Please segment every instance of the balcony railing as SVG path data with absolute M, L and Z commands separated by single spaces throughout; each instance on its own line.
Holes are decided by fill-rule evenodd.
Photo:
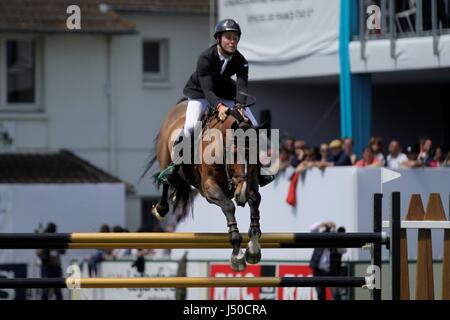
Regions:
M 443 34 L 450 34 L 450 0 L 357 0 L 359 3 L 359 34 L 353 37 L 354 40 L 359 40 L 362 42 L 361 51 L 362 58 L 365 56 L 365 44 L 366 40 L 387 39 L 391 39 L 391 56 L 395 56 L 395 40 L 399 38 L 412 37 L 433 36 L 433 52 L 438 55 L 438 46 L 439 36 Z M 369 15 L 375 13 L 379 28 L 369 27 L 368 23 Z M 379 10 L 379 16 L 373 10 L 371 14 L 367 12 L 369 7 L 375 5 Z

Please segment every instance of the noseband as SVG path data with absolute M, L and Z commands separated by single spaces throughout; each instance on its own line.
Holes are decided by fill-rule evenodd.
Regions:
M 232 164 L 228 164 L 226 161 L 226 152 L 223 152 L 223 159 L 224 167 L 227 179 L 228 187 L 229 191 L 234 192 L 239 184 L 243 182 L 247 181 L 247 164 L 245 161 L 245 170 L 244 174 L 236 174 L 232 168 Z M 239 111 L 245 109 L 245 106 L 238 105 L 233 109 L 229 108 L 227 114 L 227 115 L 231 116 L 236 119 L 237 128 L 245 130 L 252 127 L 244 118 Z M 214 110 L 212 113 L 208 113 L 206 121 L 206 128 L 210 129 L 212 127 L 218 124 L 221 132 L 223 132 L 223 122 L 218 119 L 218 111 Z M 245 150 L 245 159 L 247 159 L 248 148 L 246 145 Z M 224 150 L 227 150 L 226 145 L 226 139 L 223 139 L 224 143 Z M 216 119 L 219 121 L 211 126 L 211 122 Z M 233 178 L 237 182 L 235 183 L 233 182 Z M 234 143 L 233 141 L 233 146 L 237 146 Z

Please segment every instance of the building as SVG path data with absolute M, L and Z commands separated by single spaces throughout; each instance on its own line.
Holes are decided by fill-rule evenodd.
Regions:
M 142 195 L 155 196 L 157 192 L 149 176 L 139 182 L 140 177 L 144 170 L 155 137 L 166 111 L 180 99 L 186 80 L 193 71 L 198 53 L 209 44 L 209 2 L 201 0 L 179 1 L 134 1 L 116 0 L 108 1 L 86 0 L 76 1 L 80 11 L 80 29 L 68 29 L 66 21 L 78 11 L 67 11 L 72 2 L 52 0 L 28 1 L 7 1 L 0 2 L 0 128 L 4 137 L 2 149 L 8 152 L 38 152 L 68 149 L 87 161 L 133 185 L 137 193 L 128 195 L 126 224 L 132 230 L 136 230 L 141 224 Z

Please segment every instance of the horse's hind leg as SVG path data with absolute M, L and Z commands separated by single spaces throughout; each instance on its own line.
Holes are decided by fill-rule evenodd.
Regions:
M 165 220 L 166 216 L 169 211 L 168 197 L 169 185 L 165 184 L 163 184 L 163 190 L 162 195 L 159 202 L 152 208 L 152 214 L 160 221 Z
M 261 201 L 261 197 L 258 191 L 251 190 L 253 191 L 249 191 L 249 198 L 248 202 L 250 207 L 251 218 L 249 232 L 248 231 L 249 241 L 245 254 L 246 261 L 251 264 L 255 264 L 260 262 L 261 258 L 261 247 L 259 241 L 261 236 L 260 223 L 260 217 L 259 206 Z
M 205 190 L 205 196 L 208 202 L 213 203 L 219 206 L 222 210 L 226 217 L 228 228 L 229 237 L 229 241 L 233 249 L 230 261 L 231 267 L 234 271 L 243 271 L 246 267 L 245 257 L 243 252 L 241 249 L 242 237 L 237 226 L 237 222 L 235 216 L 235 206 L 233 202 L 229 199 L 226 196 L 219 186 L 215 183 L 211 181 L 207 181 L 203 186 L 203 190 Z
M 160 200 L 152 209 L 152 214 L 160 221 L 165 220 L 166 216 L 169 211 L 169 206 L 168 199 L 169 187 L 166 183 L 162 183 L 163 188 L 162 193 Z M 168 166 L 170 162 L 170 154 L 166 146 L 162 141 L 158 141 L 157 149 L 158 153 L 158 161 L 160 166 L 160 170 L 162 170 Z

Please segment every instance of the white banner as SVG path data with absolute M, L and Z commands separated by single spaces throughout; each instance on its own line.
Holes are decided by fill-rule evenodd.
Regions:
M 238 48 L 244 55 L 250 63 L 272 64 L 287 63 L 313 55 L 320 55 L 337 53 L 338 48 L 340 9 L 340 0 L 219 0 L 219 19 L 231 18 L 236 20 L 240 25 L 242 30 L 242 37 Z
M 95 299 L 106 300 L 152 300 L 156 299 L 171 300 L 175 300 L 175 288 L 119 288 L 117 289 L 97 289 L 101 292 L 97 292 Z M 119 261 L 113 262 L 102 262 L 101 267 L 101 277 L 106 278 L 138 278 L 140 276 L 132 266 L 132 262 L 130 261 L 125 262 Z M 173 277 L 177 275 L 178 263 L 174 262 L 147 261 L 145 265 L 145 277 Z

